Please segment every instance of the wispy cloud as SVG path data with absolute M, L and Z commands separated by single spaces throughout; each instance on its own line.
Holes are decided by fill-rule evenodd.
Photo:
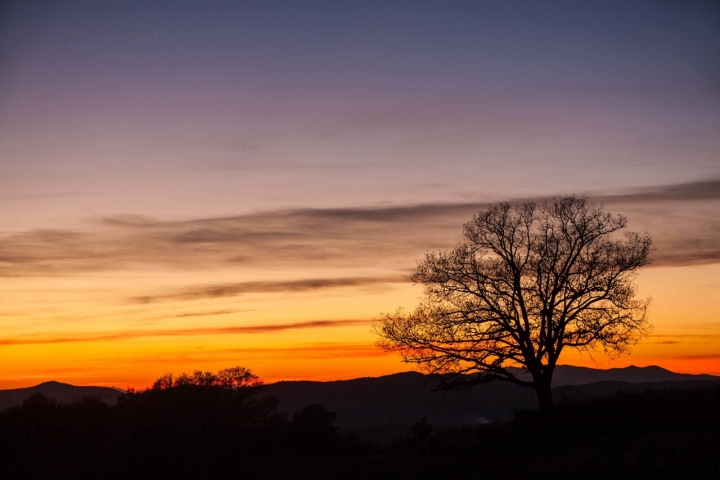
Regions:
M 410 281 L 407 276 L 387 276 L 383 277 L 360 277 L 307 279 L 291 281 L 279 281 L 247 282 L 186 288 L 174 293 L 134 297 L 130 300 L 136 303 L 149 303 L 161 301 L 194 300 L 213 298 L 233 297 L 249 293 L 298 293 L 332 288 L 351 287 L 370 287 L 384 284 Z
M 235 357 L 239 356 L 250 357 L 272 356 L 273 358 L 308 359 L 355 358 L 371 357 L 392 356 L 392 352 L 386 352 L 371 343 L 342 343 L 338 342 L 318 343 L 285 346 L 277 348 L 265 347 L 260 347 L 225 349 L 220 349 L 204 352 L 195 352 L 192 357 L 185 357 L 184 360 L 199 360 L 208 358 Z
M 596 198 L 606 203 L 662 202 L 678 202 L 698 200 L 715 200 L 720 199 L 720 180 L 713 179 L 711 180 L 690 182 L 686 183 L 665 185 L 636 189 L 632 191 L 625 193 L 613 195 L 603 195 Z
M 305 360 L 327 360 L 347 358 L 372 358 L 393 356 L 393 353 L 383 351 L 370 342 L 357 343 L 349 342 L 314 342 L 310 343 L 294 344 L 279 346 L 253 346 L 233 348 L 218 348 L 188 351 L 184 350 L 169 352 L 163 352 L 162 356 L 149 351 L 141 356 L 126 359 L 128 363 L 139 365 L 144 369 L 149 365 L 156 364 L 170 365 L 174 364 L 197 365 L 207 362 L 232 364 L 240 359 L 244 361 L 260 361 L 264 359 L 296 361 L 300 359 Z M 297 372 L 299 378 L 306 379 L 310 373 L 306 372 Z M 281 374 L 284 379 L 292 377 L 292 373 L 286 371 Z
M 0 276 L 55 275 L 74 275 L 95 272 L 155 268 L 197 270 L 232 267 L 352 268 L 373 267 L 396 273 L 407 270 L 427 251 L 452 247 L 459 238 L 461 225 L 486 203 L 450 203 L 357 208 L 275 210 L 235 216 L 168 221 L 133 215 L 114 216 L 96 219 L 82 229 L 72 230 L 39 229 L 0 237 Z M 709 180 L 592 196 L 607 205 L 611 211 L 630 212 L 632 223 L 648 231 L 656 241 L 655 265 L 680 265 L 720 262 L 720 180 Z M 334 287 L 333 280 L 314 280 L 315 284 L 296 282 L 242 284 L 203 288 L 197 292 L 187 291 L 178 295 L 206 297 L 232 295 L 253 291 L 296 290 Z M 364 280 L 346 279 L 347 285 Z
M 42 344 L 75 343 L 114 341 L 151 337 L 190 336 L 236 334 L 260 334 L 305 329 L 340 327 L 362 324 L 369 324 L 371 320 L 359 319 L 344 319 L 340 320 L 321 320 L 287 323 L 200 328 L 166 329 L 152 329 L 112 332 L 95 333 L 89 332 L 69 335 L 59 334 L 40 334 L 26 335 L 10 338 L 0 339 L 0 345 L 19 345 Z

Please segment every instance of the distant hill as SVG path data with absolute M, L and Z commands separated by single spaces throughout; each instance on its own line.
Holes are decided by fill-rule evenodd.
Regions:
M 280 409 L 292 414 L 308 404 L 317 403 L 337 413 L 338 424 L 345 426 L 392 424 L 411 424 L 424 417 L 433 424 L 476 424 L 511 415 L 519 409 L 533 409 L 538 406 L 534 390 L 502 382 L 495 382 L 458 392 L 439 392 L 434 390 L 435 384 L 429 377 L 416 372 L 406 372 L 380 377 L 328 382 L 286 381 L 268 385 L 266 391 L 280 400 Z M 557 400 L 580 400 L 613 396 L 620 392 L 641 392 L 652 390 L 674 388 L 697 388 L 720 381 L 720 377 L 708 375 L 691 375 L 674 373 L 659 367 L 632 367 L 601 370 L 563 365 L 557 367 L 554 379 L 554 394 Z
M 115 404 L 122 391 L 114 388 L 90 386 L 75 386 L 68 384 L 52 381 L 48 381 L 32 387 L 4 390 L 0 390 L 0 410 L 12 407 L 21 403 L 24 399 L 29 397 L 36 393 L 40 393 L 46 396 L 57 400 L 64 403 L 68 403 L 86 397 L 96 397 L 109 404 Z
M 338 424 L 345 427 L 393 424 L 408 426 L 424 417 L 432 424 L 478 424 L 509 416 L 519 409 L 535 409 L 537 400 L 533 390 L 506 383 L 495 382 L 463 391 L 442 393 L 434 390 L 435 384 L 431 378 L 415 371 L 390 375 L 329 382 L 299 381 L 285 381 L 267 385 L 265 393 L 276 396 L 280 401 L 279 408 L 290 415 L 312 403 L 323 405 L 327 409 L 337 413 Z M 674 373 L 659 367 L 632 367 L 603 370 L 563 365 L 558 366 L 554 378 L 554 393 L 557 400 L 584 400 L 615 395 L 620 392 L 627 393 L 670 388 L 694 388 L 720 381 L 720 377 L 708 375 L 691 375 Z M 114 404 L 122 391 L 105 387 L 82 387 L 56 382 L 46 382 L 33 387 L 0 391 L 0 410 L 20 404 L 24 399 L 38 392 L 62 402 L 67 402 L 94 395 L 109 404 Z
M 267 392 L 280 400 L 279 408 L 291 414 L 308 404 L 317 403 L 337 413 L 338 423 L 343 426 L 393 423 L 410 424 L 424 417 L 433 423 L 465 423 L 470 424 L 487 423 L 490 419 L 512 412 L 507 409 L 508 401 L 516 408 L 533 408 L 536 402 L 534 392 L 511 384 L 497 382 L 464 391 L 443 393 L 434 391 L 435 383 L 428 377 L 416 372 L 406 372 L 374 378 L 362 378 L 344 381 L 324 382 L 298 381 L 279 382 L 267 386 Z
M 658 366 L 639 367 L 633 366 L 622 368 L 614 368 L 605 370 L 559 364 L 553 376 L 553 388 L 568 385 L 579 385 L 600 382 L 652 383 L 657 382 L 700 380 L 706 380 L 711 381 L 720 380 L 720 377 L 705 374 L 697 375 L 675 373 Z

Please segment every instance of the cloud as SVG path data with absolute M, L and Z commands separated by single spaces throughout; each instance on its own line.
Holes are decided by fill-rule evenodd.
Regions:
M 200 328 L 139 330 L 101 333 L 86 333 L 70 335 L 59 335 L 37 334 L 20 336 L 12 338 L 0 339 L 0 345 L 20 345 L 98 342 L 108 341 L 129 340 L 138 338 L 179 336 L 217 335 L 238 334 L 260 334 L 302 329 L 341 327 L 363 324 L 370 324 L 371 320 L 359 319 L 346 319 L 344 320 L 320 320 L 288 323 Z
M 394 352 L 386 352 L 371 343 L 346 343 L 334 342 L 326 343 L 314 342 L 316 343 L 294 345 L 278 347 L 258 347 L 223 349 L 216 349 L 198 352 L 183 356 L 182 360 L 186 362 L 216 360 L 224 358 L 251 357 L 269 357 L 275 359 L 281 358 L 296 359 L 322 359 L 345 358 L 361 358 L 393 356 Z M 301 374 L 300 377 L 304 377 L 308 374 Z M 164 358 L 159 360 L 168 360 Z
M 709 180 L 642 188 L 627 193 L 612 195 L 603 195 L 596 197 L 600 200 L 606 203 L 661 202 L 678 202 L 698 200 L 715 200 L 720 199 L 720 180 L 715 179 Z
M 97 218 L 81 229 L 71 230 L 38 229 L 0 237 L 0 276 L 33 276 L 76 275 L 96 272 L 162 269 L 193 271 L 223 268 L 291 268 L 380 269 L 394 275 L 407 270 L 427 251 L 450 248 L 459 240 L 461 227 L 476 211 L 485 207 L 485 202 L 323 209 L 289 209 L 259 212 L 243 215 L 170 221 L 132 215 Z M 720 180 L 704 181 L 637 189 L 622 193 L 595 195 L 591 198 L 608 204 L 610 211 L 628 214 L 632 229 L 649 231 L 658 248 L 654 257 L 656 265 L 664 266 L 717 263 L 720 259 Z M 223 286 L 197 293 L 200 297 L 255 290 L 306 288 L 315 287 L 291 282 L 284 285 L 263 283 Z
M 671 251 L 661 248 L 653 256 L 653 266 L 683 266 L 709 264 L 720 262 L 720 241 L 713 239 L 693 239 L 688 246 L 678 246 Z M 693 248 L 693 244 L 698 244 L 700 248 Z M 684 247 L 689 251 L 681 251 Z
M 129 357 L 123 360 L 128 364 L 136 364 L 143 372 L 147 372 L 147 366 L 160 364 L 169 365 L 197 365 L 209 363 L 231 365 L 236 364 L 239 359 L 250 364 L 261 364 L 265 360 L 270 360 L 274 363 L 281 359 L 290 361 L 305 360 L 328 360 L 350 358 L 361 358 L 393 357 L 394 353 L 384 351 L 371 343 L 331 342 L 313 342 L 278 346 L 261 346 L 230 348 L 218 348 L 198 350 L 181 350 L 166 351 L 161 355 L 151 351 L 146 351 L 139 355 Z M 308 375 L 318 377 L 307 371 L 296 371 L 295 376 L 300 379 L 308 379 Z M 284 380 L 294 376 L 291 371 L 285 370 L 280 374 Z M 337 376 L 333 375 L 327 380 L 337 380 Z
M 409 282 L 409 276 L 387 276 L 385 277 L 359 277 L 337 278 L 321 278 L 290 281 L 277 281 L 247 282 L 187 288 L 175 293 L 147 296 L 138 296 L 131 299 L 134 303 L 150 303 L 161 301 L 194 300 L 239 296 L 247 293 L 297 293 L 331 288 L 352 287 L 369 287 L 381 284 L 404 282 Z
M 636 191 L 618 195 L 599 197 L 609 207 L 622 209 L 629 219 L 631 228 L 649 232 L 653 237 L 657 249 L 653 256 L 653 264 L 657 266 L 674 266 L 707 264 L 720 262 L 720 184 L 720 180 L 704 181 L 640 189 Z
M 457 228 L 473 211 L 473 206 L 428 205 L 424 206 L 316 210 L 312 209 L 283 210 L 238 216 L 175 221 L 165 221 L 135 216 L 101 218 L 82 230 L 34 230 L 0 238 L 0 275 L 71 275 L 92 272 L 162 268 L 181 270 L 198 270 L 222 267 L 324 267 L 353 268 L 371 265 L 396 266 L 401 269 L 413 264 L 415 258 L 426 250 L 450 245 L 458 234 L 448 235 L 449 226 Z

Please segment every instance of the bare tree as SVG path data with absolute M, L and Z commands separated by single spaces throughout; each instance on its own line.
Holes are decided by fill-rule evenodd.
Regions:
M 222 386 L 231 390 L 239 390 L 252 387 L 257 387 L 263 385 L 263 381 L 248 369 L 244 367 L 237 366 L 218 371 L 217 377 L 217 383 Z
M 263 381 L 248 369 L 244 367 L 237 366 L 221 370 L 216 374 L 199 370 L 195 370 L 192 374 L 182 373 L 175 377 L 170 373 L 163 375 L 154 382 L 151 389 L 156 390 L 165 390 L 178 387 L 189 386 L 211 387 L 216 386 L 223 387 L 230 391 L 237 391 L 246 390 L 263 385 Z
M 451 251 L 427 254 L 412 275 L 412 281 L 424 285 L 424 296 L 419 306 L 410 314 L 400 310 L 376 320 L 373 328 L 380 337 L 378 344 L 387 351 L 398 351 L 405 362 L 417 364 L 427 373 L 442 374 L 441 388 L 463 388 L 493 381 L 505 381 L 535 389 L 541 410 L 553 410 L 551 388 L 552 376 L 563 347 L 585 350 L 601 350 L 611 355 L 625 352 L 648 331 L 647 310 L 650 299 L 636 300 L 634 280 L 637 269 L 649 263 L 651 237 L 630 232 L 620 235 L 616 232 L 626 227 L 626 218 L 605 212 L 602 206 L 574 196 L 562 196 L 538 205 L 528 202 L 515 206 L 505 203 L 497 204 L 477 213 L 464 227 L 462 241 Z
M 166 373 L 155 381 L 151 387 L 151 389 L 156 390 L 166 390 L 172 388 L 174 385 L 174 378 L 172 373 Z

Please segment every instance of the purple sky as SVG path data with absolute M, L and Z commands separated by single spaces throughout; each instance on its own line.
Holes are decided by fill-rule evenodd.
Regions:
M 438 2 L 43 2 L 4 2 L 1 27 L 0 122 L 1 200 L 11 210 L 4 216 L 2 230 L 19 230 L 96 215 L 128 213 L 178 217 L 235 213 L 294 206 L 344 206 L 389 203 L 448 202 L 567 192 L 594 192 L 717 178 L 720 174 L 720 34 L 720 7 L 709 2 Z

